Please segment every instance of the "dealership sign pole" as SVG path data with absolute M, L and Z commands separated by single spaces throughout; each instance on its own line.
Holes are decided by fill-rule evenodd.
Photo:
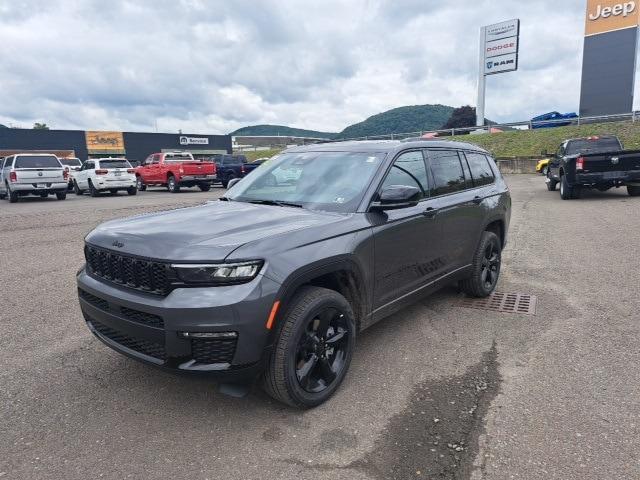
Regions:
M 518 70 L 518 63 L 520 23 L 519 18 L 482 27 L 480 31 L 480 42 L 478 82 L 478 95 L 476 113 L 476 126 L 484 126 L 485 110 L 486 76 Z

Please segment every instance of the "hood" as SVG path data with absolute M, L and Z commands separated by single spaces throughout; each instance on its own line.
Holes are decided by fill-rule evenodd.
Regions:
M 107 222 L 99 226 L 86 237 L 86 241 L 93 245 L 128 254 L 151 258 L 175 261 L 221 261 L 242 245 L 266 238 L 344 221 L 348 215 L 312 211 L 298 208 L 260 205 L 238 202 L 215 201 L 201 206 L 180 209 Z

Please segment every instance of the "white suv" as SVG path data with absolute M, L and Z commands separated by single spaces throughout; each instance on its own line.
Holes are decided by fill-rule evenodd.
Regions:
M 90 159 L 84 162 L 81 169 L 74 174 L 74 182 L 73 186 L 75 194 L 80 195 L 88 190 L 92 196 L 96 197 L 102 192 L 108 191 L 112 194 L 116 194 L 120 190 L 126 190 L 129 195 L 136 195 L 137 191 L 135 171 L 127 160 L 123 158 L 102 158 L 98 159 Z

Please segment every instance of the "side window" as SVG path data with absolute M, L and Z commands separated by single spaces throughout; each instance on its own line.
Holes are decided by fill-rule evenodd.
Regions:
M 381 188 L 392 186 L 410 186 L 419 188 L 423 193 L 423 197 L 428 196 L 428 178 L 423 155 L 421 151 L 412 151 L 401 154 L 394 162 L 387 176 L 383 182 Z
M 465 177 L 457 151 L 449 150 L 429 150 L 429 156 L 431 169 L 434 181 L 434 186 L 433 195 L 442 195 L 451 193 L 465 189 Z
M 158 154 L 154 154 L 152 157 L 152 162 L 153 164 L 157 164 L 160 163 L 160 155 Z
M 89 161 L 85 163 L 85 169 L 88 170 L 94 170 L 95 168 L 95 162 L 91 161 Z
M 474 187 L 470 169 L 468 164 L 464 156 L 464 152 L 458 151 L 459 158 L 463 169 L 465 180 L 464 189 L 470 189 Z
M 478 153 L 466 153 L 466 158 L 470 168 L 473 182 L 476 187 L 491 184 L 494 182 L 494 175 L 488 160 L 486 156 Z
M 8 157 L 6 158 L 4 167 L 7 168 L 12 166 L 13 164 L 14 157 L 12 156 L 13 157 Z

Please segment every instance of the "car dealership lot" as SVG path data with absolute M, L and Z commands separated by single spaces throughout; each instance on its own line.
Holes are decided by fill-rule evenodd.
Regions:
M 1 288 L 0 385 L 0 478 L 187 478 L 194 479 L 303 478 L 563 478 L 639 478 L 640 345 L 640 259 L 637 254 L 640 225 L 640 200 L 628 197 L 625 190 L 584 193 L 584 199 L 562 203 L 557 192 L 547 192 L 542 176 L 508 176 L 514 201 L 511 229 L 498 291 L 537 295 L 536 316 L 494 313 L 460 308 L 456 289 L 448 289 L 384 321 L 360 335 L 351 370 L 334 399 L 316 409 L 301 413 L 274 402 L 257 388 L 246 399 L 221 396 L 209 382 L 170 376 L 117 354 L 92 337 L 82 320 L 76 298 L 74 274 L 83 261 L 82 238 L 101 221 L 162 209 L 191 205 L 220 196 L 225 191 L 218 186 L 205 194 L 194 188 L 175 195 L 156 188 L 136 195 L 98 198 L 68 196 L 64 202 L 28 198 L 15 205 L 0 201 Z

